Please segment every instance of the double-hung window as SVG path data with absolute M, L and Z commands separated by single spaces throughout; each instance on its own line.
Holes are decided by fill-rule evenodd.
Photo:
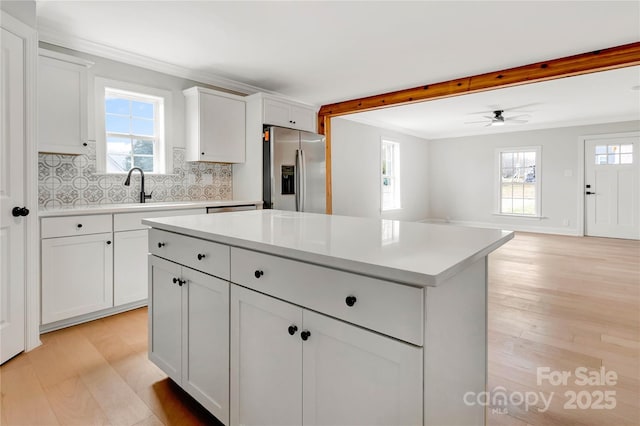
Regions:
M 521 148 L 503 148 L 498 150 L 498 180 L 499 184 L 498 197 L 498 210 L 500 214 L 523 216 L 540 217 L 540 181 L 541 147 L 523 147 Z
M 400 184 L 400 147 L 399 143 L 383 139 L 381 143 L 381 207 L 382 211 L 398 209 L 401 209 Z
M 171 103 L 171 92 L 127 83 L 96 78 L 96 136 L 97 168 L 100 173 L 126 173 L 131 167 L 139 167 L 146 173 L 162 174 L 173 168 L 166 161 L 172 157 L 166 138 L 169 120 L 166 111 L 170 111 Z

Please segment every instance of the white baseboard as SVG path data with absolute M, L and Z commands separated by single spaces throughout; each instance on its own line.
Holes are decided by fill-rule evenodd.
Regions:
M 508 230 L 513 231 L 559 235 L 576 236 L 583 236 L 583 234 L 576 229 L 568 228 L 559 228 L 539 226 L 534 226 L 523 224 L 513 224 L 486 222 L 471 221 L 453 220 L 449 220 L 437 218 L 428 218 L 418 221 L 421 222 L 426 223 L 449 224 L 461 226 Z
M 125 304 L 115 307 L 109 308 L 83 315 L 46 324 L 40 326 L 40 332 L 41 334 L 57 330 L 71 326 L 91 321 L 113 315 L 145 306 L 147 306 L 148 302 L 147 299 L 142 300 Z

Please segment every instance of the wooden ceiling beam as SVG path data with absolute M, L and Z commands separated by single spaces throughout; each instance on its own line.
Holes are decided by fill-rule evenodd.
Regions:
M 326 119 L 337 116 L 431 100 L 538 82 L 626 67 L 640 65 L 640 41 L 624 45 L 517 67 L 423 86 L 325 105 L 320 108 L 318 115 L 319 133 L 325 134 L 324 124 Z

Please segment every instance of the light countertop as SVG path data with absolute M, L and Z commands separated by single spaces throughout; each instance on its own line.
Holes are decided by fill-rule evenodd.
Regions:
M 115 204 L 93 205 L 77 207 L 75 206 L 52 208 L 48 209 L 42 207 L 38 212 L 38 217 L 70 216 L 75 215 L 102 214 L 117 213 L 128 213 L 146 211 L 175 210 L 184 209 L 249 205 L 262 205 L 262 201 L 250 200 L 236 200 L 212 201 L 188 201 L 166 202 L 158 202 Z
M 433 224 L 341 216 L 271 210 L 255 210 L 214 215 L 199 215 L 152 219 L 146 219 L 141 222 L 151 227 L 279 256 L 420 287 L 437 285 L 509 241 L 513 236 L 513 232 L 493 229 L 470 228 L 444 224 Z

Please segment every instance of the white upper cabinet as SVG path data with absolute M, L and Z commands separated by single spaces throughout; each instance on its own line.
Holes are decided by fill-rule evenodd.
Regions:
M 67 154 L 80 154 L 87 141 L 87 77 L 88 69 L 93 62 L 56 52 L 40 49 L 39 53 L 38 76 L 38 151 L 45 152 Z
M 186 161 L 199 161 L 233 163 L 243 163 L 245 159 L 245 102 L 242 97 L 199 87 L 194 87 L 183 91 L 185 98 L 186 155 Z
M 317 132 L 316 119 L 316 112 L 313 108 L 303 105 L 280 99 L 276 99 L 269 97 L 263 97 L 263 123 L 301 130 L 315 133 Z

